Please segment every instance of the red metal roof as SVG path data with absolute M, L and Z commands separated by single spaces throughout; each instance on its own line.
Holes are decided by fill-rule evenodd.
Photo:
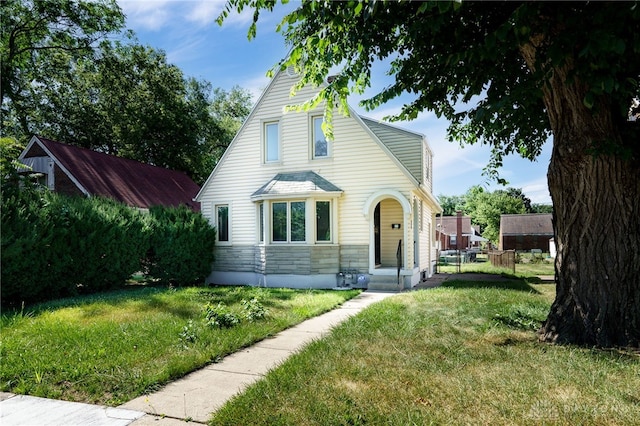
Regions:
M 68 171 L 89 194 L 107 197 L 138 208 L 148 208 L 152 206 L 173 206 L 186 205 L 195 210 L 200 211 L 200 204 L 192 200 L 201 188 L 183 172 L 171 170 L 91 150 L 54 141 L 37 136 L 37 140 L 53 155 L 54 159 Z

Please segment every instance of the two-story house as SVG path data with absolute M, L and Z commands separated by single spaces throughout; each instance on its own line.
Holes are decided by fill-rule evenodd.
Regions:
M 357 115 L 353 110 L 348 117 L 337 113 L 333 120 L 334 140 L 327 140 L 322 129 L 323 108 L 308 112 L 286 112 L 286 106 L 299 104 L 315 95 L 317 89 L 307 88 L 290 97 L 290 89 L 299 77 L 288 70 L 277 73 L 259 99 L 245 122 L 196 197 L 203 213 L 217 227 L 217 241 L 214 264 L 208 282 L 219 284 L 243 284 L 274 287 L 310 288 L 332 288 L 338 286 L 387 289 L 409 288 L 431 275 L 436 261 L 435 240 L 435 216 L 442 209 L 432 194 L 432 152 L 424 136 Z

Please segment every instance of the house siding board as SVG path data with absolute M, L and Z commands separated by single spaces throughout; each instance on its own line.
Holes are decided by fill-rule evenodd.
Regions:
M 549 241 L 554 235 L 510 235 L 508 236 L 503 236 L 502 243 L 502 250 L 529 251 L 533 249 L 538 249 L 544 252 L 549 252 Z
M 214 256 L 213 269 L 220 271 L 231 271 L 254 272 L 255 268 L 255 252 L 254 247 L 245 245 L 246 246 L 216 246 L 214 250 Z
M 355 271 L 361 273 L 366 273 L 368 269 L 369 244 L 364 245 L 340 245 L 339 254 L 340 271 Z
M 272 245 L 266 247 L 265 257 L 266 263 L 265 270 L 265 274 L 280 274 L 309 275 L 311 272 L 311 250 L 309 246 L 297 245 Z
M 311 169 L 344 191 L 345 195 L 338 199 L 339 207 L 338 230 L 341 244 L 369 244 L 369 227 L 363 219 L 362 207 L 374 188 L 392 188 L 399 189 L 408 195 L 413 184 L 402 174 L 388 156 L 371 138 L 364 128 L 355 124 L 353 118 L 336 115 L 334 119 L 334 139 L 331 159 L 310 160 L 309 143 L 309 117 L 314 114 L 290 112 L 283 114 L 283 107 L 301 100 L 289 100 L 288 95 L 293 80 L 280 74 L 277 81 L 270 88 L 271 94 L 263 95 L 263 101 L 237 137 L 232 150 L 228 152 L 224 161 L 216 171 L 215 184 L 208 186 L 201 196 L 203 213 L 207 214 L 214 200 L 233 200 L 232 236 L 233 244 L 252 244 L 256 242 L 255 219 L 255 205 L 248 197 L 279 173 L 297 172 Z M 275 164 L 261 164 L 261 126 L 264 120 L 281 118 L 282 162 Z M 306 93 L 300 92 L 302 98 Z

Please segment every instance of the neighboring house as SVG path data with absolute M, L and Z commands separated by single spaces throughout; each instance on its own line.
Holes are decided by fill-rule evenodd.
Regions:
M 199 204 L 193 200 L 200 188 L 184 173 L 146 164 L 54 141 L 34 135 L 19 157 L 19 161 L 29 167 L 28 173 L 36 176 L 39 183 L 53 191 L 69 195 L 100 196 L 113 199 L 136 208 L 147 209 L 152 206 L 176 206 L 185 205 L 195 210 L 199 210 Z
M 461 241 L 457 242 L 457 216 L 442 216 L 436 218 L 436 236 L 440 245 L 440 250 L 463 250 L 480 247 L 481 243 L 488 240 L 482 237 L 478 229 L 471 224 L 471 218 L 468 216 L 461 216 L 461 222 L 462 228 Z
M 215 260 L 209 282 L 220 284 L 242 284 L 302 288 L 329 288 L 341 285 L 374 288 L 409 288 L 432 274 L 436 262 L 435 239 L 435 215 L 442 210 L 432 193 L 432 152 L 424 136 L 359 116 L 352 110 L 349 117 L 337 113 L 333 119 L 334 141 L 326 140 L 322 129 L 323 111 L 321 107 L 310 112 L 286 112 L 285 107 L 311 98 L 317 91 L 306 87 L 291 99 L 289 91 L 298 78 L 293 72 L 277 72 L 197 196 L 203 213 L 218 229 Z
M 554 237 L 552 221 L 552 214 L 507 214 L 501 215 L 499 241 L 499 250 L 529 251 L 533 249 L 538 249 L 544 252 L 549 252 L 549 240 Z

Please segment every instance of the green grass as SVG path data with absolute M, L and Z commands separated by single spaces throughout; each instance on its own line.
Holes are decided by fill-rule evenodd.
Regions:
M 312 344 L 225 405 L 211 420 L 211 425 L 365 425 L 490 424 L 494 425 L 529 424 L 635 424 L 640 417 L 640 359 L 638 354 L 539 343 L 535 330 L 545 318 L 554 294 L 554 286 L 549 284 L 531 284 L 522 279 L 504 282 L 447 282 L 441 288 L 404 293 L 371 306 L 339 326 L 327 337 Z
M 521 277 L 529 277 L 541 275 L 549 276 L 553 276 L 555 272 L 553 263 L 545 262 L 539 263 L 516 263 L 515 275 Z M 491 265 L 485 257 L 480 256 L 477 262 L 461 263 L 461 273 L 470 273 L 474 272 L 496 274 L 504 274 L 513 275 L 513 271 L 505 268 L 498 268 Z M 438 272 L 443 273 L 458 273 L 457 265 L 453 264 L 438 264 Z
M 118 405 L 144 393 L 155 390 L 164 384 L 200 367 L 304 320 L 329 310 L 360 292 L 356 291 L 304 291 L 242 287 L 182 288 L 139 287 L 133 289 L 57 301 L 33 307 L 26 312 L 2 316 L 2 334 L 0 344 L 0 390 L 22 394 L 111 405 Z M 267 318 L 226 329 L 211 328 L 204 322 L 204 308 L 208 302 L 215 304 L 222 301 L 230 310 L 240 313 L 242 300 L 249 300 L 257 298 L 268 311 Z

